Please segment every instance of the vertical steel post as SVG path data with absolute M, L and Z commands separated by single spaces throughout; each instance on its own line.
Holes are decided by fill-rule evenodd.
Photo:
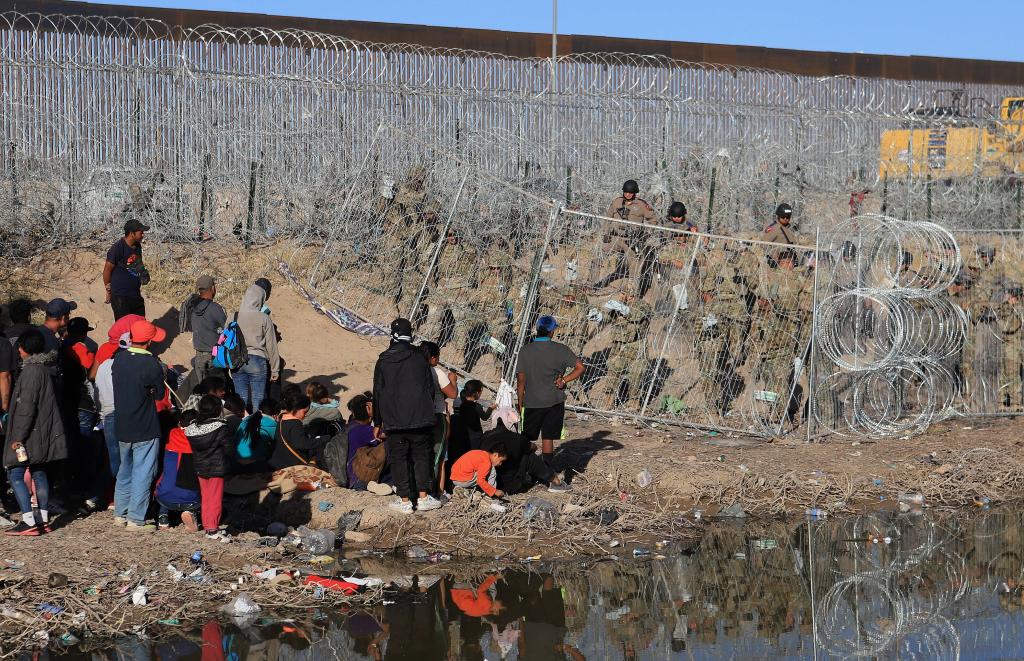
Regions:
M 808 413 L 806 422 L 807 426 L 807 441 L 810 442 L 812 435 L 812 429 L 816 416 L 815 381 L 815 370 L 817 346 L 816 337 L 818 325 L 818 273 L 821 265 L 817 263 L 820 247 L 820 227 L 816 232 L 815 250 L 816 260 L 813 289 L 813 297 L 811 321 L 811 336 L 810 355 L 808 359 Z M 857 336 L 855 330 L 855 345 Z M 859 317 L 859 305 L 857 311 Z
M 520 326 L 504 378 L 511 383 L 512 378 L 519 354 L 524 345 L 534 300 L 537 294 L 540 275 L 544 258 L 547 252 L 557 218 L 561 215 L 562 208 L 552 200 L 552 207 L 549 217 L 544 239 L 536 252 L 531 270 L 531 276 L 521 315 Z
M 246 250 L 250 249 L 252 240 L 252 233 L 256 190 L 257 160 L 251 161 L 248 202 L 246 224 L 242 229 L 244 246 Z

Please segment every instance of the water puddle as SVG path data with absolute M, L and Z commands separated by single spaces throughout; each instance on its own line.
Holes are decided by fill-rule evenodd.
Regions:
M 313 610 L 304 617 L 286 621 L 269 618 L 237 623 L 214 619 L 200 628 L 153 640 L 127 638 L 102 651 L 68 653 L 82 658 L 181 659 L 510 659 L 825 659 L 836 658 L 1003 659 L 1024 657 L 1024 513 L 986 510 L 967 513 L 868 516 L 835 521 L 714 524 L 697 548 L 688 552 L 664 552 L 665 559 L 589 561 L 585 564 L 527 565 L 465 575 L 440 566 L 421 566 L 411 589 L 388 595 L 388 602 L 361 611 Z

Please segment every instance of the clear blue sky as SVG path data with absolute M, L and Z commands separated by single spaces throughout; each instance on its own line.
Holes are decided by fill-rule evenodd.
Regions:
M 584 34 L 804 49 L 1024 61 L 1024 0 L 627 0 L 559 0 L 559 33 Z M 133 2 L 110 1 L 120 4 L 252 12 L 284 15 L 539 32 L 551 31 L 551 0 L 247 0 L 137 0 Z

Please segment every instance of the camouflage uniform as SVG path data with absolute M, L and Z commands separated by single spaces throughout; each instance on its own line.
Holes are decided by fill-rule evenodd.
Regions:
M 426 316 L 426 336 L 434 338 L 438 345 L 442 347 L 453 341 L 457 346 L 464 346 L 467 336 L 465 320 L 467 305 L 478 282 L 478 264 L 476 254 L 462 242 L 454 239 L 438 239 L 444 242 L 434 270 L 429 280 L 431 295 L 428 301 L 429 307 Z M 430 248 L 431 253 L 436 248 L 436 244 Z
M 790 273 L 780 274 L 779 281 L 764 289 L 761 299 L 768 302 L 769 309 L 760 318 L 759 331 L 762 353 L 755 380 L 761 384 L 763 390 L 774 393 L 771 420 L 777 419 L 779 406 L 785 406 L 792 414 L 792 402 L 788 402 L 795 374 L 794 359 L 803 357 L 813 302 L 809 272 L 801 270 L 794 270 Z
M 743 348 L 750 326 L 747 298 L 749 287 L 744 271 L 743 258 L 739 252 L 717 249 L 699 255 L 696 265 L 700 300 L 694 307 L 693 331 L 703 394 L 708 413 L 715 416 L 723 416 L 737 393 L 739 380 L 735 372 L 743 361 Z
M 612 342 L 607 359 L 607 374 L 604 380 L 603 390 L 610 400 L 610 406 L 616 407 L 634 398 L 643 396 L 643 385 L 642 380 L 647 368 L 645 345 L 651 318 L 651 309 L 646 303 L 634 300 L 629 306 L 630 314 L 611 313 Z
M 384 269 L 383 274 L 387 282 L 388 291 L 393 292 L 393 299 L 401 315 L 407 314 L 421 288 L 432 254 L 427 248 L 437 241 L 436 214 L 430 210 L 424 185 L 426 174 L 422 168 L 414 168 L 408 180 L 399 189 L 388 205 L 385 217 L 387 222 L 384 245 L 384 249 L 392 258 L 390 264 L 398 264 L 397 268 Z
M 636 226 L 608 223 L 608 229 L 603 238 L 603 242 L 609 245 L 610 256 L 614 259 L 614 271 L 594 285 L 598 288 L 602 288 L 624 277 L 628 277 L 634 282 L 640 277 L 644 260 L 648 253 L 646 246 L 648 238 L 644 229 Z M 654 222 L 655 216 L 653 209 L 647 202 L 638 196 L 628 201 L 621 195 L 613 200 L 606 212 L 607 217 L 647 224 Z
M 699 239 L 683 234 L 669 234 L 660 244 L 656 257 L 659 284 L 655 287 L 656 295 L 656 305 L 660 308 L 667 305 L 669 310 L 673 309 L 678 300 L 680 305 L 686 299 L 680 299 L 688 283 L 683 281 L 691 260 L 696 243 Z M 693 227 L 695 232 L 697 227 L 687 223 L 686 227 Z

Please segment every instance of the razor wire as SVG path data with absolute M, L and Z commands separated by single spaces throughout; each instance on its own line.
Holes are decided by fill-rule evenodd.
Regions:
M 970 85 L 950 98 L 945 84 L 838 77 L 821 78 L 620 53 L 560 56 L 554 88 L 550 60 L 400 44 L 370 44 L 307 31 L 170 26 L 155 20 L 0 13 L 0 138 L 3 142 L 0 247 L 8 263 L 21 263 L 52 248 L 113 236 L 129 216 L 151 225 L 156 240 L 196 248 L 211 239 L 247 248 L 282 242 L 293 246 L 289 266 L 320 296 L 384 327 L 395 316 L 409 315 L 421 336 L 439 341 L 446 361 L 491 384 L 510 377 L 525 334 L 540 314 L 553 314 L 588 369 L 571 390 L 581 408 L 772 436 L 802 421 L 820 393 L 837 387 L 854 393 L 837 429 L 874 435 L 901 433 L 955 411 L 989 413 L 1024 411 L 1024 387 L 1012 371 L 1021 336 L 1006 330 L 1007 292 L 1016 291 L 1015 271 L 974 279 L 975 236 L 956 238 L 967 246 L 961 278 L 930 285 L 929 294 L 898 297 L 891 290 L 841 297 L 822 282 L 819 264 L 840 265 L 840 244 L 814 248 L 814 230 L 828 233 L 853 217 L 878 212 L 902 222 L 900 238 L 883 241 L 868 275 L 905 293 L 914 288 L 889 261 L 895 245 L 908 245 L 921 261 L 935 229 L 916 236 L 915 222 L 940 218 L 948 229 L 1000 228 L 998 258 L 1009 267 L 1022 219 L 1021 185 L 985 154 L 943 153 L 957 177 L 931 177 L 913 145 L 936 138 L 934 105 L 957 108 L 938 119 L 944 130 L 973 126 L 998 114 L 1001 100 L 1018 92 L 1008 86 Z M 791 202 L 804 240 L 782 270 L 762 231 L 779 201 Z M 817 370 L 815 356 L 845 356 L 860 343 L 885 358 L 878 374 L 852 389 L 837 383 L 851 368 Z M 606 217 L 609 201 L 629 178 L 637 179 L 656 222 L 640 228 Z M 880 333 L 853 341 L 838 331 L 861 299 L 877 312 Z M 674 232 L 663 215 L 672 200 L 684 200 L 699 234 Z M 815 355 L 811 330 L 816 316 L 831 329 Z M 986 308 L 978 298 L 983 287 L 999 301 Z

